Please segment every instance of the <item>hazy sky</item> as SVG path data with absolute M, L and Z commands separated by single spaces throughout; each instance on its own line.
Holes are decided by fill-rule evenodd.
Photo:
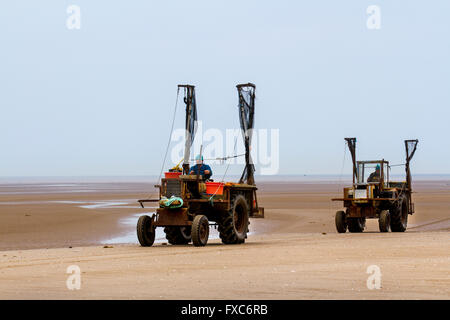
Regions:
M 394 163 L 404 162 L 403 140 L 407 138 L 421 139 L 412 167 L 414 173 L 450 173 L 450 34 L 450 1 L 389 1 L 385 0 L 325 1 L 196 1 L 17 0 L 0 2 L 0 176 L 145 175 L 158 174 L 168 137 L 178 83 L 196 84 L 199 117 L 203 122 L 204 129 L 217 128 L 221 130 L 238 127 L 236 83 L 251 81 L 257 85 L 256 128 L 279 129 L 280 174 L 339 174 L 342 170 L 345 136 L 358 137 L 358 157 L 368 159 L 384 158 Z M 378 5 L 381 10 L 381 29 L 369 30 L 366 25 L 368 5 Z M 66 25 L 68 7 L 73 4 L 81 8 L 81 29 L 69 30 Z M 180 99 L 176 128 L 183 128 L 183 106 Z M 350 164 L 347 152 L 345 171 L 350 174 Z M 217 165 L 215 173 L 225 169 Z

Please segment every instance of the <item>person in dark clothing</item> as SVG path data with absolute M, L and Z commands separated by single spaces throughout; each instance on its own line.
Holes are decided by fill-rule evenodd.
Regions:
M 381 165 L 377 164 L 374 172 L 371 173 L 367 180 L 367 182 L 379 182 L 380 180 L 380 166 Z
M 196 160 L 197 164 L 190 168 L 190 174 L 194 175 L 199 174 L 203 177 L 203 180 L 209 180 L 212 175 L 212 171 L 209 165 L 203 163 L 203 156 L 198 155 L 196 158 Z

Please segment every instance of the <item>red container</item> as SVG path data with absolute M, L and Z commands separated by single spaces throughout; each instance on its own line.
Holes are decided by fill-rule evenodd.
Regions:
M 183 172 L 165 172 L 165 178 L 168 179 L 178 179 L 179 177 L 182 173 Z
M 222 195 L 223 193 L 223 191 L 224 183 L 218 182 L 206 182 L 206 192 L 207 194 L 211 194 Z

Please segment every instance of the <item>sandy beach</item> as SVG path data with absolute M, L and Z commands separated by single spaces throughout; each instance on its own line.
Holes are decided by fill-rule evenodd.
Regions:
M 206 247 L 170 246 L 162 237 L 153 247 L 143 248 L 138 245 L 134 230 L 138 215 L 151 212 L 151 208 L 141 209 L 135 200 L 148 197 L 152 190 L 151 183 L 140 182 L 32 183 L 0 183 L 0 299 L 450 299 L 450 180 L 422 180 L 414 183 L 416 212 L 409 220 L 409 227 L 406 233 L 379 234 L 377 220 L 368 220 L 366 232 L 359 234 L 336 234 L 333 215 L 342 205 L 331 201 L 332 197 L 340 196 L 343 185 L 334 181 L 269 181 L 258 183 L 260 204 L 265 207 L 266 219 L 251 219 L 249 238 L 244 245 L 224 246 L 213 236 Z M 367 269 L 370 265 L 378 265 L 382 274 L 382 289 L 369 290 L 366 285 Z M 82 283 L 80 290 L 68 290 L 66 269 L 71 265 L 80 266 Z

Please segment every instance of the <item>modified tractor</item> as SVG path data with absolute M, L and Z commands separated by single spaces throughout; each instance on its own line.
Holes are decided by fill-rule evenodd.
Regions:
M 397 182 L 391 181 L 389 174 L 391 168 L 388 161 L 383 160 L 367 161 L 356 161 L 356 138 L 345 138 L 352 157 L 353 167 L 353 183 L 352 187 L 346 187 L 343 191 L 343 198 L 331 199 L 334 201 L 342 201 L 346 211 L 337 211 L 335 217 L 336 230 L 340 233 L 345 233 L 347 229 L 351 232 L 361 232 L 365 229 L 366 219 L 378 219 L 380 232 L 387 232 L 390 230 L 394 232 L 404 232 L 407 227 L 408 215 L 414 214 L 414 206 L 411 196 L 412 191 L 411 182 L 410 162 L 417 148 L 418 140 L 405 140 L 406 158 L 405 169 L 406 173 L 406 177 L 405 181 Z
M 169 243 L 175 245 L 181 245 L 193 242 L 194 246 L 205 246 L 208 240 L 210 224 L 217 227 L 221 241 L 225 244 L 240 244 L 246 241 L 250 217 L 257 218 L 264 218 L 264 209 L 258 206 L 254 176 L 255 169 L 250 157 L 250 147 L 254 123 L 255 101 L 255 84 L 248 83 L 237 85 L 239 101 L 239 119 L 244 139 L 245 153 L 245 167 L 239 182 L 214 182 L 198 174 L 190 174 L 189 159 L 197 125 L 197 109 L 195 95 L 195 87 L 191 85 L 179 85 L 178 90 L 184 90 L 184 102 L 186 106 L 186 128 L 184 158 L 182 168 L 176 167 L 166 172 L 159 185 L 154 186 L 159 189 L 159 198 L 138 200 L 143 209 L 146 202 L 157 202 L 160 206 L 152 216 L 144 215 L 139 218 L 137 225 L 137 236 L 141 246 L 152 246 L 155 239 L 155 231 L 156 227 L 162 227 Z

